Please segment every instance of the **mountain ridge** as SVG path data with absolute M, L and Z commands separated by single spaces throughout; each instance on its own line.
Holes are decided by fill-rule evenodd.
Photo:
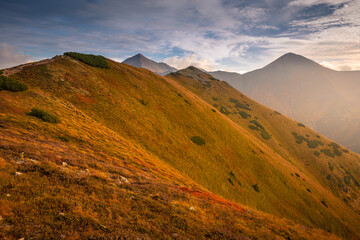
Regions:
M 132 57 L 125 59 L 122 63 L 128 64 L 139 68 L 145 68 L 156 73 L 160 75 L 166 75 L 172 72 L 177 71 L 177 69 L 172 67 L 167 64 L 163 62 L 159 63 L 152 60 L 146 57 L 139 53 Z

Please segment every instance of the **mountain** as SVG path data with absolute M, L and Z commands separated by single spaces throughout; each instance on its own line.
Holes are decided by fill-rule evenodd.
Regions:
M 71 239 L 325 239 L 360 239 L 359 203 L 360 156 L 333 142 L 307 127 L 253 101 L 227 84 L 200 70 L 192 67 L 162 77 L 147 70 L 115 62 L 99 56 L 68 53 L 49 60 L 3 70 L 4 77 L 0 77 L 0 199 L 0 237 L 11 239 L 27 238 L 38 239 L 60 238 Z
M 233 83 L 239 81 L 240 78 L 241 80 L 241 74 L 235 72 L 219 71 L 215 71 L 211 72 L 207 72 L 214 77 L 223 81 L 225 81 L 232 85 Z
M 288 53 L 261 69 L 256 70 L 231 79 L 219 77 L 257 101 L 286 115 L 297 120 L 318 131 L 322 134 L 359 153 L 360 153 L 360 110 L 357 105 L 360 101 L 360 71 L 335 71 L 324 67 L 311 60 L 299 55 Z
M 172 72 L 178 71 L 177 70 L 177 69 L 170 66 L 163 62 L 159 63 L 147 58 L 141 54 L 138 54 L 125 60 L 122 63 L 128 64 L 134 66 L 134 67 L 143 68 L 147 69 L 160 75 L 166 75 Z

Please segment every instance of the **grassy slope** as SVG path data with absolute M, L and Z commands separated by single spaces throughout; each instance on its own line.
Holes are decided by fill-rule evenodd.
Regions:
M 359 194 L 359 181 L 360 159 L 358 155 L 351 152 L 347 153 L 343 152 L 341 156 L 329 157 L 322 152 L 319 157 L 314 155 L 314 151 L 320 151 L 320 149 L 331 148 L 327 145 L 332 142 L 308 128 L 298 126 L 298 123 L 255 102 L 245 96 L 224 82 L 218 81 L 211 76 L 193 68 L 189 68 L 167 76 L 193 92 L 203 99 L 219 112 L 223 109 L 224 115 L 241 126 L 258 139 L 271 148 L 274 155 L 280 155 L 282 159 L 286 160 L 293 169 L 289 169 L 292 178 L 300 180 L 302 186 L 297 190 L 309 189 L 313 197 L 320 199 L 326 203 L 338 219 L 342 219 L 347 214 L 350 218 L 348 219 L 358 220 L 359 206 L 358 198 Z M 325 145 L 314 148 L 309 148 L 305 141 L 300 144 L 296 143 L 292 131 L 311 140 L 319 140 Z M 265 140 L 261 135 L 260 131 L 253 130 L 248 127 L 251 120 L 258 120 L 272 136 L 270 140 Z M 251 110 L 236 107 L 234 102 L 230 98 L 236 99 L 245 106 L 248 104 Z M 238 111 L 246 112 L 252 116 L 244 119 Z M 274 209 L 268 209 L 263 206 L 256 206 L 262 210 L 272 212 Z M 346 209 L 347 213 L 337 210 L 341 206 Z M 308 212 L 304 207 L 304 215 L 313 213 Z M 295 214 L 288 211 L 286 214 Z M 353 215 L 351 218 L 348 214 Z M 344 151 L 348 151 L 342 147 Z
M 2 232 L 15 237 L 28 236 L 40 237 L 51 233 L 52 228 L 57 228 L 56 237 L 61 234 L 79 236 L 120 234 L 129 236 L 170 237 L 173 231 L 182 236 L 202 238 L 206 235 L 221 238 L 237 235 L 261 237 L 280 235 L 295 238 L 301 235 L 312 239 L 317 234 L 325 234 L 316 230 L 306 234 L 309 230 L 270 216 L 247 211 L 203 190 L 199 192 L 189 189 L 207 189 L 228 199 L 237 201 L 265 211 L 297 220 L 302 223 L 323 228 L 345 236 L 347 228 L 356 235 L 356 221 L 344 205 L 336 205 L 344 214 L 345 224 L 339 223 L 337 219 L 331 220 L 333 212 L 321 204 L 319 199 L 327 193 L 313 193 L 316 197 L 305 192 L 302 182 L 289 176 L 289 169 L 296 170 L 276 155 L 260 141 L 246 134 L 245 130 L 212 110 L 205 102 L 177 84 L 149 72 L 109 61 L 110 69 L 93 68 L 67 57 L 57 57 L 48 64 L 25 68 L 12 77 L 27 83 L 31 90 L 19 93 L 1 92 L 1 151 L 1 216 L 6 220 L 1 223 Z M 24 114 L 34 106 L 56 114 L 63 121 L 56 125 L 42 122 Z M 205 146 L 197 146 L 189 138 L 196 135 L 202 136 L 206 142 Z M 131 184 L 121 183 L 121 176 L 126 176 Z M 256 183 L 260 187 L 260 194 L 252 188 Z M 59 137 L 69 138 L 69 143 L 62 142 Z M 189 206 L 194 206 L 197 211 L 189 211 Z M 19 176 L 14 175 L 15 171 L 24 173 Z M 307 211 L 304 215 L 300 207 Z M 69 166 L 62 166 L 65 161 Z M 231 219 L 231 224 L 225 225 Z

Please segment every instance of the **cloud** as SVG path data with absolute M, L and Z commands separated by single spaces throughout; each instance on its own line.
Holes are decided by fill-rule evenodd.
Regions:
M 207 59 L 199 57 L 199 55 L 195 54 L 191 54 L 183 57 L 174 56 L 165 59 L 164 62 L 171 66 L 172 66 L 178 69 L 182 69 L 187 67 L 189 66 L 193 66 L 209 71 L 213 70 L 213 69 L 219 65 L 212 62 Z
M 360 58 L 355 46 L 359 35 L 360 17 L 359 0 L 259 0 L 247 1 L 225 0 L 156 0 L 149 1 L 137 0 L 99 0 L 91 1 L 87 0 L 54 2 L 43 0 L 33 0 L 31 5 L 26 6 L 26 0 L 18 0 L 4 3 L 0 9 L 0 30 L 2 34 L 2 41 L 10 43 L 25 50 L 35 57 L 49 57 L 67 51 L 75 51 L 101 54 L 114 59 L 124 59 L 137 53 L 154 56 L 158 62 L 166 59 L 180 65 L 189 62 L 199 64 L 205 68 L 220 68 L 235 71 L 246 71 L 261 67 L 283 54 L 287 52 L 296 52 L 320 62 L 326 61 L 333 64 L 338 68 Z M 330 42 L 336 42 L 335 46 Z
M 24 63 L 31 62 L 31 56 L 27 55 L 20 51 L 14 46 L 10 45 L 6 43 L 2 43 L 1 45 L 0 43 L 0 68 L 6 68 L 22 64 Z

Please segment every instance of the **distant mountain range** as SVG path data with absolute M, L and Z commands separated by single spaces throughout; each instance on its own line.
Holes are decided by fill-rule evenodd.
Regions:
M 319 64 L 305 57 L 291 53 L 287 53 L 263 68 L 250 72 L 241 75 L 236 73 L 220 72 L 210 72 L 213 76 L 227 82 L 239 90 L 255 100 L 286 115 L 299 121 L 318 131 L 322 134 L 359 153 L 360 153 L 360 71 L 336 71 L 326 68 Z
M 177 70 L 177 69 L 172 67 L 167 64 L 162 62 L 160 63 L 154 61 L 148 58 L 147 58 L 141 54 L 138 54 L 134 56 L 129 58 L 128 58 L 121 63 L 123 63 L 131 65 L 135 67 L 147 69 L 160 75 L 166 75 L 172 72 L 178 71 Z

